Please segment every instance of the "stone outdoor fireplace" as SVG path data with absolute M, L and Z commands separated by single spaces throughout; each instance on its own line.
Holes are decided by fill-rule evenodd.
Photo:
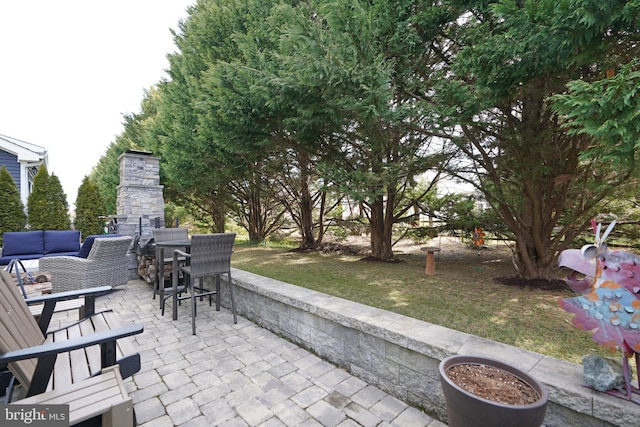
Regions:
M 163 187 L 160 183 L 160 158 L 147 152 L 129 150 L 119 157 L 120 167 L 120 184 L 117 189 L 117 199 L 116 216 L 119 233 L 127 235 L 150 235 L 157 222 L 164 226 L 164 210 Z
M 160 183 L 160 158 L 149 152 L 129 150 L 119 157 L 120 169 L 120 183 L 117 189 L 117 198 L 116 215 L 110 217 L 111 227 L 117 234 L 133 236 L 142 240 L 147 240 L 153 235 L 152 229 L 164 226 L 164 210 L 163 187 Z M 139 277 L 137 253 L 133 247 L 129 255 L 130 262 L 128 276 L 130 280 Z

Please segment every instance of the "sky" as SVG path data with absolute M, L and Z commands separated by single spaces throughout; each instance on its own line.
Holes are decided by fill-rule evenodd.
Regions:
M 0 134 L 38 145 L 48 149 L 48 170 L 59 178 L 71 208 L 75 203 L 78 188 L 122 129 L 123 115 L 139 112 L 144 91 L 168 76 L 165 71 L 168 67 L 167 54 L 177 51 L 170 29 L 177 30 L 179 21 L 187 17 L 186 8 L 197 0 L 0 0 Z

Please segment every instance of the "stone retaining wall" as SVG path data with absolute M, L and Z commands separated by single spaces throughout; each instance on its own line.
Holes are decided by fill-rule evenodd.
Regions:
M 454 354 L 478 355 L 498 359 L 527 371 L 545 384 L 551 395 L 544 426 L 589 426 L 637 425 L 640 418 L 640 405 L 592 391 L 581 386 L 582 366 L 407 317 L 324 294 L 239 270 L 232 269 L 237 310 L 239 314 L 315 353 L 326 360 L 344 368 L 353 374 L 410 404 L 422 408 L 433 417 L 446 423 L 446 410 L 438 375 L 438 365 L 441 359 Z M 228 307 L 228 286 L 223 286 L 223 304 Z

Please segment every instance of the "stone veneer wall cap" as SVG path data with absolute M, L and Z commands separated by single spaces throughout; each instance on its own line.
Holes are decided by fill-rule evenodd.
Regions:
M 120 184 L 116 187 L 117 189 L 124 188 L 131 189 L 135 188 L 148 189 L 163 189 L 165 185 L 151 184 Z
M 127 150 L 118 157 L 118 161 L 119 160 L 123 157 L 135 157 L 148 159 L 150 158 L 159 160 L 161 158 L 158 156 L 152 154 L 154 153 L 144 151 L 128 150 Z

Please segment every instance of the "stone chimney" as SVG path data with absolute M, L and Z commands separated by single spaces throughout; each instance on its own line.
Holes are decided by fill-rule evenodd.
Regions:
M 116 233 L 135 237 L 146 236 L 151 236 L 153 228 L 164 226 L 164 210 L 163 187 L 160 183 L 160 159 L 149 152 L 129 150 L 119 157 L 120 171 L 120 183 L 117 189 L 116 215 L 111 217 L 111 227 Z M 138 278 L 137 256 L 132 247 L 128 255 L 130 262 L 128 268 L 128 274 L 129 280 Z
M 160 183 L 160 158 L 155 156 L 148 152 L 130 150 L 119 156 L 120 168 L 120 183 L 117 189 L 117 197 L 116 216 L 118 233 L 124 235 L 139 236 L 152 234 L 152 229 L 157 226 L 164 226 L 164 210 L 163 187 Z

